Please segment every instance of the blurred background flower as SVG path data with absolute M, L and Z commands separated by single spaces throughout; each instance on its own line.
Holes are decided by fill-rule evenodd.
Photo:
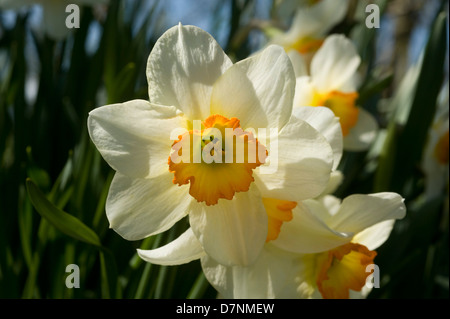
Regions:
M 93 1 L 73 1 L 80 6 L 80 27 L 70 30 L 49 27 L 61 12 L 48 14 L 48 1 L 26 1 L 36 5 L 18 6 L 19 1 L 0 1 L 0 298 L 216 298 L 217 292 L 204 277 L 199 260 L 178 266 L 163 266 L 146 263 L 139 258 L 135 249 L 154 249 L 172 241 L 188 228 L 188 219 L 182 219 L 169 231 L 134 242 L 126 241 L 109 228 L 104 209 L 108 190 L 114 173 L 101 157 L 89 139 L 86 124 L 89 111 L 101 105 L 147 98 L 146 63 L 154 43 L 162 33 L 179 22 L 198 26 L 210 33 L 234 62 L 247 58 L 271 42 L 274 29 L 286 32 L 293 26 L 295 10 L 289 8 L 302 4 L 268 0 L 186 1 L 179 0 L 155 1 L 112 0 L 93 5 Z M 381 275 L 380 288 L 373 288 L 367 298 L 449 298 L 448 182 L 431 174 L 425 164 L 433 130 L 441 123 L 447 123 L 447 139 L 436 139 L 448 150 L 448 99 L 438 97 L 448 77 L 448 0 L 395 0 L 363 1 L 349 0 L 345 14 L 335 23 L 326 25 L 321 35 L 342 34 L 351 39 L 361 60 L 357 105 L 373 116 L 379 127 L 378 135 L 368 149 L 358 152 L 344 152 L 338 170 L 345 176 L 333 195 L 343 198 L 355 193 L 396 192 L 405 198 L 408 215 L 396 222 L 388 240 L 378 248 L 375 260 Z M 65 284 L 67 264 L 77 264 L 80 269 L 80 289 L 68 289 Z M 365 21 L 368 15 L 364 8 L 374 2 L 380 9 L 380 28 L 367 28 Z M 437 185 L 438 180 L 442 185 L 433 196 L 428 196 L 429 185 Z M 16 4 L 14 9 L 6 8 L 7 2 Z

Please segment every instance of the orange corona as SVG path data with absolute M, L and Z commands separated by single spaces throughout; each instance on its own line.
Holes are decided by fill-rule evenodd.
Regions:
M 240 127 L 240 121 L 236 118 L 229 119 L 221 115 L 215 114 L 203 121 L 201 130 L 191 130 L 179 136 L 178 140 L 173 143 L 172 148 L 174 152 L 168 159 L 169 171 L 174 173 L 173 183 L 179 186 L 189 184 L 189 194 L 199 202 L 204 202 L 208 205 L 216 205 L 221 198 L 231 200 L 236 192 L 244 192 L 249 190 L 250 184 L 254 181 L 253 174 L 253 169 L 264 164 L 267 153 L 265 146 L 258 142 L 251 132 L 243 131 Z M 201 151 L 201 156 L 195 161 L 195 146 Z M 231 146 L 227 134 L 229 128 L 233 132 Z M 183 157 L 183 151 L 187 152 L 188 156 Z M 225 144 L 221 141 L 225 135 Z
M 317 51 L 322 45 L 324 41 L 325 40 L 320 38 L 306 37 L 302 37 L 295 42 L 290 45 L 285 47 L 285 51 L 294 50 L 295 50 L 301 54 L 313 53 Z
M 355 104 L 358 97 L 358 93 L 354 92 L 346 93 L 338 91 L 333 91 L 328 93 L 323 94 L 315 92 L 313 100 L 312 106 L 324 106 L 330 108 L 334 112 L 335 116 L 339 117 L 342 130 L 343 136 L 347 136 L 351 128 L 355 126 L 358 120 L 359 110 Z
M 266 212 L 268 215 L 268 234 L 266 240 L 266 242 L 277 239 L 280 232 L 283 222 L 291 221 L 293 217 L 292 210 L 297 206 L 296 202 L 282 200 L 269 198 L 263 198 L 263 202 Z
M 317 263 L 319 268 L 317 276 L 317 286 L 324 299 L 349 299 L 349 290 L 360 291 L 365 284 L 368 274 L 365 269 L 369 264 L 373 264 L 373 260 L 377 254 L 375 251 L 371 251 L 366 247 L 362 245 L 354 243 L 348 243 L 321 254 L 318 258 Z

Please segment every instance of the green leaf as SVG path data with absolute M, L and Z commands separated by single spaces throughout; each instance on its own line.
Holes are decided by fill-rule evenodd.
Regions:
M 103 249 L 99 252 L 100 254 L 100 261 L 101 283 L 101 288 L 102 298 L 106 299 L 113 298 L 121 298 L 121 293 L 120 288 L 118 280 L 118 275 L 116 263 L 114 258 L 111 252 L 107 249 Z
M 135 63 L 131 62 L 123 67 L 116 77 L 111 91 L 108 92 L 109 104 L 119 101 L 122 101 L 132 97 L 130 96 L 126 96 L 133 92 L 134 79 L 137 72 Z
M 389 189 L 393 173 L 396 155 L 398 139 L 400 134 L 400 127 L 404 126 L 408 118 L 413 100 L 413 96 L 417 86 L 418 79 L 421 69 L 423 58 L 423 54 L 422 57 L 413 65 L 409 68 L 403 77 L 394 97 L 390 101 L 386 110 L 390 121 L 385 133 L 385 137 L 379 155 L 379 160 L 378 169 L 375 177 L 374 192 L 380 192 Z
M 34 180 L 40 188 L 46 189 L 50 187 L 50 177 L 48 173 L 43 169 L 42 169 L 36 165 L 33 159 L 32 155 L 32 151 L 30 146 L 26 147 L 26 151 L 28 159 L 27 172 L 28 176 Z
M 200 272 L 186 298 L 189 299 L 199 299 L 203 297 L 206 291 L 209 286 L 209 283 L 203 273 L 204 272 Z
M 381 92 L 390 85 L 393 79 L 393 75 L 394 74 L 390 73 L 389 74 L 385 74 L 375 79 L 373 78 L 369 78 L 368 82 L 361 88 L 359 92 L 359 96 L 356 104 L 359 105 L 363 105 L 368 99 L 376 94 L 378 94 Z
M 22 184 L 19 189 L 19 195 L 22 200 L 23 204 L 18 206 L 18 221 L 19 231 L 21 242 L 21 246 L 23 255 L 28 268 L 32 268 L 32 244 L 31 246 L 32 238 L 32 207 L 29 200 L 26 199 L 26 194 L 25 189 Z
M 29 196 L 33 205 L 40 215 L 44 218 L 51 224 L 63 233 L 76 239 L 101 248 L 101 243 L 96 233 L 77 218 L 61 210 L 51 203 L 34 183 L 31 179 L 27 178 L 26 184 Z

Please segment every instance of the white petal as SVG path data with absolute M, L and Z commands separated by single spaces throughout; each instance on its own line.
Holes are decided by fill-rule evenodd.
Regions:
M 189 187 L 180 187 L 172 183 L 173 174 L 167 172 L 155 178 L 147 179 L 138 179 L 132 178 L 116 173 L 111 184 L 106 203 L 106 213 L 111 227 L 124 238 L 128 240 L 138 240 L 167 230 L 188 213 L 188 206 L 192 199 L 188 192 Z
M 326 26 L 323 20 L 321 20 L 322 10 L 322 6 L 315 5 L 311 6 L 303 6 L 298 8 L 295 13 L 291 26 L 287 32 L 272 40 L 277 43 L 279 43 L 285 46 L 294 43 L 300 39 L 306 37 L 310 37 L 314 38 L 322 36 L 326 33 Z
M 250 265 L 256 260 L 264 245 L 268 230 L 268 219 L 260 196 L 253 185 L 249 191 L 236 193 L 232 200 L 220 199 L 218 204 L 209 206 L 203 203 L 193 202 L 190 208 L 189 220 L 194 233 L 202 244 L 206 253 L 220 263 L 226 265 Z
M 313 5 L 303 6 L 297 9 L 293 22 L 291 27 L 285 36 L 287 40 L 294 42 L 300 38 L 305 37 L 320 37 L 325 35 L 329 30 L 331 28 L 343 19 L 347 11 L 348 5 L 348 0 L 337 1 L 333 0 L 322 0 Z
M 361 291 L 354 291 L 350 289 L 349 290 L 349 299 L 363 299 L 367 298 L 367 297 L 372 290 L 374 288 L 369 288 L 368 286 L 364 285 L 361 289 Z
M 343 153 L 343 140 L 342 131 L 339 120 L 329 108 L 323 107 L 300 107 L 294 109 L 292 114 L 305 121 L 314 128 L 321 134 L 322 134 L 332 147 L 333 151 L 333 165 L 332 169 L 335 170 L 339 164 Z
M 363 151 L 368 149 L 374 141 L 377 135 L 378 129 L 378 125 L 374 117 L 368 112 L 362 108 L 359 108 L 358 120 L 356 125 L 350 129 L 349 133 L 344 139 L 344 149 L 350 151 Z
M 260 255 L 254 264 L 248 267 L 238 266 L 224 266 L 207 256 L 201 259 L 202 267 L 204 273 L 207 279 L 222 296 L 229 299 L 257 299 L 280 298 L 292 298 L 296 297 L 296 285 L 294 279 L 298 270 L 298 257 L 291 254 L 284 253 L 269 244 L 264 247 Z
M 388 220 L 381 222 L 367 228 L 355 235 L 351 241 L 365 246 L 370 250 L 375 250 L 385 242 L 389 237 L 392 231 L 395 221 L 396 220 Z
M 332 172 L 331 173 L 330 178 L 326 188 L 320 196 L 326 195 L 329 194 L 333 194 L 338 188 L 341 184 L 344 178 L 344 177 L 341 171 L 337 170 Z
M 316 280 L 317 274 L 317 269 L 316 254 L 300 254 L 299 257 L 299 266 L 298 275 L 295 280 L 298 282 L 298 286 L 297 291 L 300 299 L 322 299 L 321 295 L 317 288 Z
M 212 36 L 198 27 L 190 26 L 184 26 L 180 24 L 165 32 L 156 42 L 148 59 L 147 68 L 147 78 L 149 86 L 149 94 L 150 102 L 166 105 L 172 105 L 182 110 L 186 117 L 192 120 L 203 120 L 210 115 L 210 104 L 212 87 L 214 83 L 232 63 Z
M 326 251 L 334 248 L 349 242 L 353 235 L 352 233 L 336 232 L 325 224 L 325 222 L 319 217 L 327 215 L 326 209 L 321 206 L 319 202 L 312 200 L 307 200 L 300 203 L 293 211 L 293 220 L 283 223 L 280 233 L 278 238 L 272 242 L 273 245 L 290 252 L 299 253 L 316 253 Z
M 356 234 L 371 226 L 386 220 L 395 219 L 400 219 L 404 217 L 406 213 L 406 208 L 403 202 L 403 198 L 399 194 L 386 192 L 384 193 L 380 193 L 365 195 L 358 194 L 349 196 L 344 199 L 338 213 L 335 214 L 328 225 L 336 231 L 351 232 Z
M 171 131 L 184 126 L 185 122 L 181 116 L 177 116 L 177 108 L 153 105 L 143 100 L 133 100 L 120 104 L 108 105 L 95 109 L 89 113 L 88 126 L 90 137 L 103 157 L 113 169 L 131 177 L 146 177 L 155 176 L 168 170 L 168 160 L 173 142 L 170 138 Z
M 293 106 L 295 110 L 296 107 L 311 106 L 315 106 L 313 105 L 312 104 L 315 90 L 312 84 L 311 79 L 309 76 L 300 76 L 302 77 L 297 77 L 296 82 L 296 88 Z
M 280 46 L 269 46 L 262 52 L 237 63 L 225 72 L 214 85 L 211 101 L 211 113 L 223 115 L 227 117 L 237 117 L 241 122 L 241 127 L 245 128 L 276 128 L 280 129 L 287 123 L 292 111 L 292 104 L 295 88 L 295 77 L 293 68 L 289 58 Z
M 349 0 L 343 0 L 339 1 L 331 0 L 321 0 L 311 7 L 311 12 L 309 12 L 310 20 L 313 16 L 322 24 L 321 28 L 323 35 L 327 32 L 335 25 L 342 21 L 345 16 L 348 8 Z
M 270 136 L 270 145 L 260 141 L 269 148 L 269 158 L 267 163 L 263 166 L 258 167 L 255 171 L 255 181 L 263 196 L 265 197 L 296 201 L 315 197 L 322 193 L 328 182 L 330 175 L 333 162 L 333 152 L 331 146 L 321 134 L 307 123 L 294 115 L 280 132 L 278 136 Z
M 314 10 L 312 6 L 304 7 L 298 8 L 296 12 L 290 28 L 285 34 L 285 40 L 291 43 L 295 42 L 304 37 L 314 37 L 319 35 L 324 32 L 322 32 L 322 22 L 317 18 L 317 14 Z M 316 14 L 311 14 L 315 12 Z
M 292 63 L 294 69 L 295 77 L 297 78 L 305 76 L 308 76 L 308 69 L 307 64 L 305 60 L 302 56 L 302 55 L 297 52 L 299 51 L 293 50 L 289 50 L 288 55 Z
M 166 265 L 177 265 L 184 264 L 203 257 L 205 253 L 200 243 L 195 236 L 191 228 L 189 228 L 176 239 L 164 246 L 151 250 L 145 250 L 137 249 L 138 255 L 144 260 L 153 264 Z
M 330 217 L 326 219 L 322 218 L 324 222 L 328 223 L 330 219 L 333 216 L 339 211 L 341 204 L 341 200 L 338 198 L 332 195 L 325 195 L 318 199 L 317 200 L 322 204 L 324 208 L 326 208 L 328 216 Z
M 344 87 L 349 90 L 348 83 L 350 81 L 354 81 L 353 77 L 354 77 L 361 60 L 352 42 L 343 35 L 332 35 L 327 37 L 322 46 L 317 52 L 311 63 L 311 74 L 313 85 L 319 92 L 342 91 L 343 86 Z M 355 87 L 350 91 L 356 91 Z

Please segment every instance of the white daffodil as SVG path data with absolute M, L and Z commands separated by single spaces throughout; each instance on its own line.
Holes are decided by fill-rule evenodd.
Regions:
M 331 28 L 343 20 L 348 8 L 348 0 L 339 1 L 331 0 L 310 1 L 300 0 L 293 1 L 283 1 L 280 6 L 280 10 L 284 12 L 291 12 L 295 10 L 295 15 L 291 25 L 288 31 L 284 32 L 275 33 L 269 43 L 282 45 L 292 59 L 298 61 L 296 73 L 297 76 L 306 75 L 307 65 L 313 55 L 321 46 L 324 40 Z
M 428 200 L 434 198 L 443 194 L 444 189 L 449 186 L 449 91 L 448 81 L 443 87 L 438 98 L 438 106 L 436 114 L 429 132 L 422 162 L 422 166 L 425 174 L 425 196 Z
M 38 4 L 38 5 L 42 6 L 43 12 L 43 16 L 42 20 L 44 32 L 51 38 L 57 40 L 63 39 L 73 30 L 66 26 L 66 20 L 70 12 L 66 12 L 66 7 L 71 4 L 74 4 L 80 6 L 84 5 L 87 6 L 93 6 L 97 4 L 105 4 L 110 0 L 0 0 L 0 8 L 5 9 L 18 9 L 22 7 Z
M 233 64 L 210 34 L 194 26 L 184 26 L 180 24 L 164 33 L 156 43 L 148 59 L 147 76 L 149 87 L 149 101 L 137 100 L 100 107 L 90 112 L 88 122 L 90 137 L 103 157 L 116 172 L 107 198 L 106 211 L 111 227 L 127 240 L 137 240 L 165 231 L 188 214 L 191 229 L 189 243 L 194 235 L 206 253 L 220 263 L 245 265 L 253 263 L 261 251 L 268 236 L 268 216 L 264 208 L 263 198 L 297 201 L 318 196 L 326 187 L 333 164 L 333 150 L 328 141 L 313 127 L 292 112 L 295 78 L 290 60 L 280 46 L 270 46 L 259 54 Z M 250 152 L 240 162 L 238 158 L 238 145 L 257 152 L 257 159 L 251 160 Z M 231 141 L 226 138 L 229 131 L 235 134 Z M 225 144 L 219 137 L 225 135 Z
M 296 92 L 294 100 L 294 107 L 313 106 L 325 106 L 331 109 L 338 118 L 339 116 L 344 138 L 344 149 L 351 151 L 360 151 L 368 149 L 375 138 L 378 130 L 378 125 L 374 118 L 370 113 L 356 105 L 358 96 L 357 89 L 357 83 L 358 79 L 357 70 L 361 60 L 352 42 L 343 35 L 330 35 L 325 41 L 323 45 L 316 53 L 311 62 L 310 76 L 302 76 L 297 78 Z
M 376 254 L 374 250 L 386 241 L 390 234 L 395 221 L 404 217 L 406 210 L 402 198 L 396 193 L 379 193 L 367 195 L 351 195 L 342 201 L 330 195 L 322 197 L 321 200 L 306 200 L 294 207 L 292 221 L 283 224 L 282 229 L 277 239 L 266 244 L 258 259 L 253 265 L 246 267 L 221 265 L 207 255 L 203 255 L 201 260 L 204 273 L 211 284 L 226 298 L 347 298 L 363 297 L 370 291 L 366 286 L 366 280 L 370 273 L 366 266 L 373 264 Z

